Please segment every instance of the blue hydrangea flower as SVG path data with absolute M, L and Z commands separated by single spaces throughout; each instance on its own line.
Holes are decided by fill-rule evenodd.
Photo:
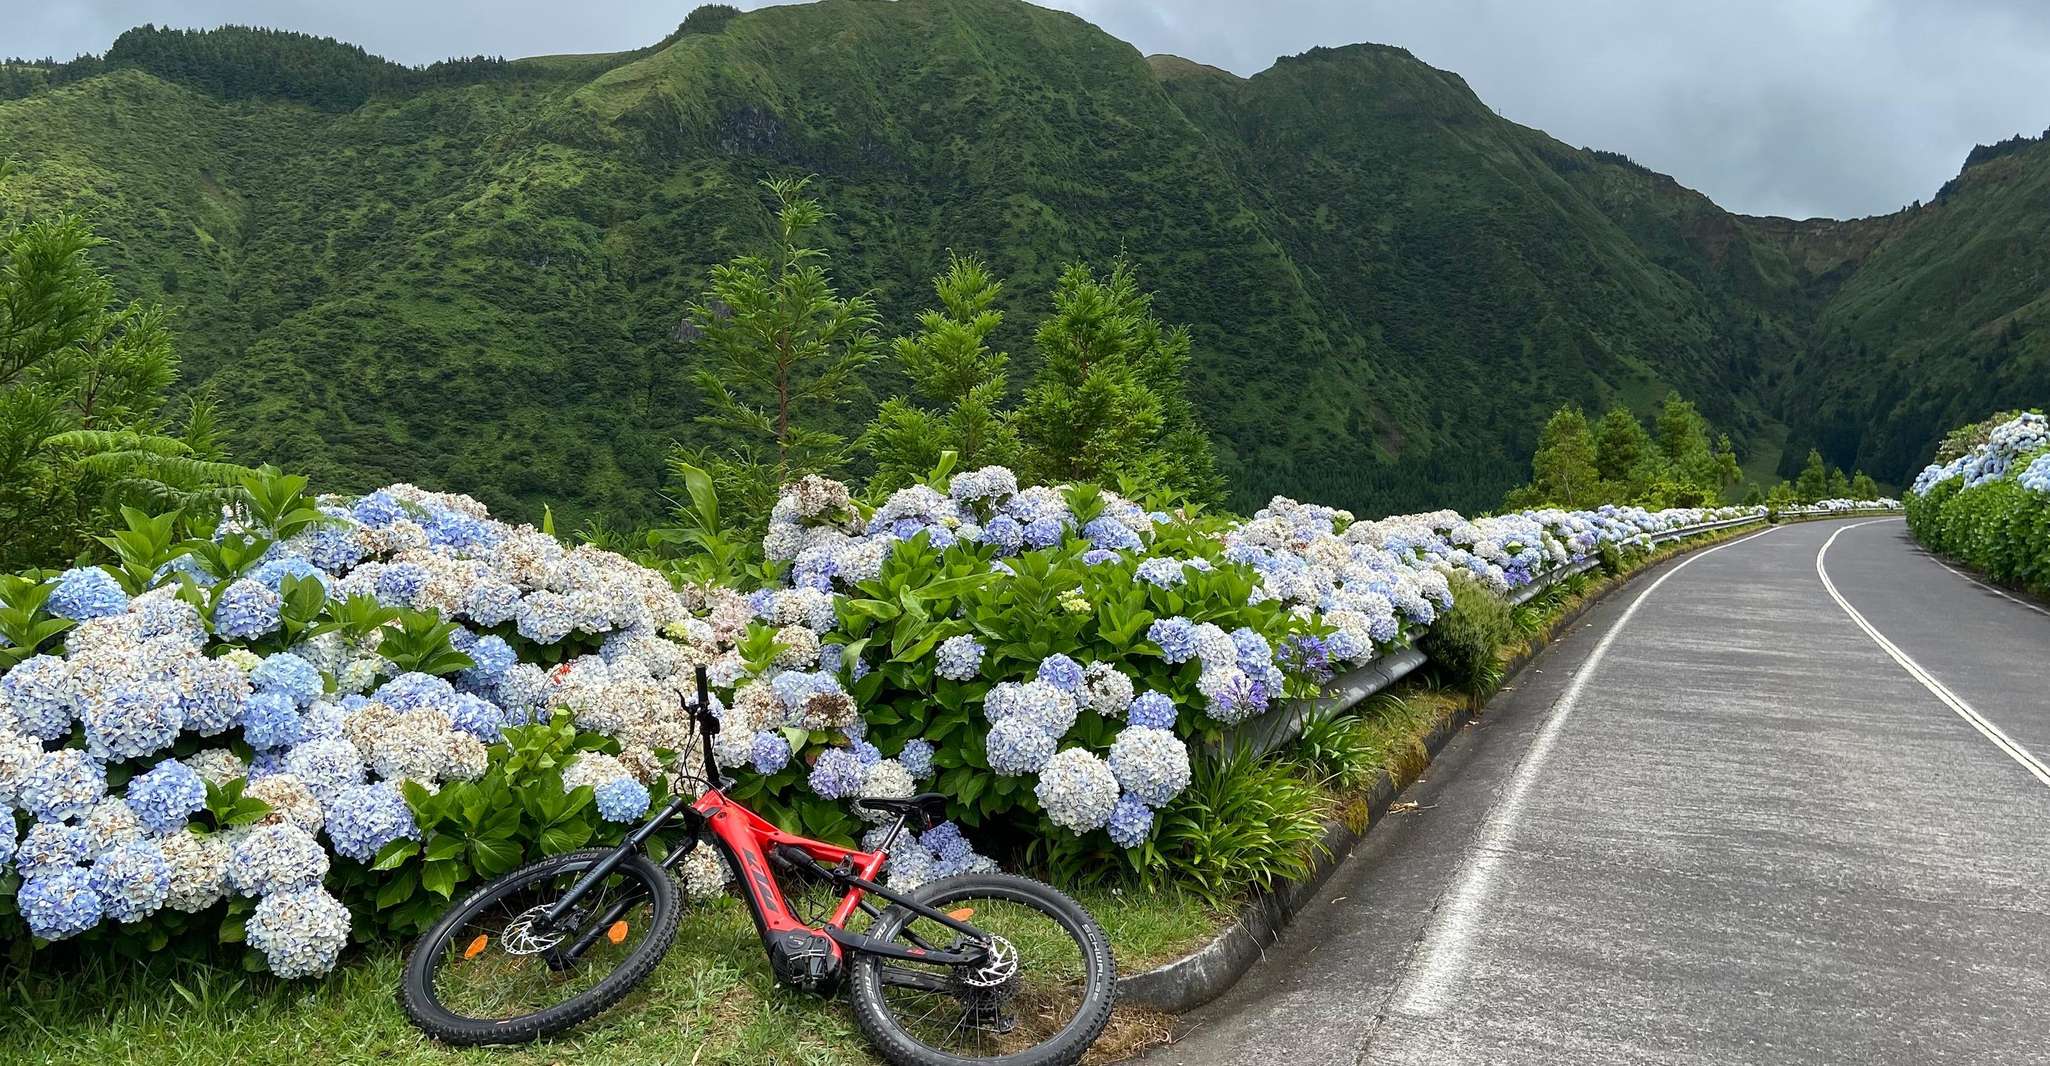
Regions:
M 287 752 L 283 747 L 254 751 L 245 775 L 247 780 L 252 783 L 272 775 L 285 772 L 285 759 Z
M 985 651 L 985 647 L 969 635 L 957 635 L 942 642 L 937 649 L 935 673 L 942 678 L 957 681 L 967 681 L 977 677 Z
M 449 713 L 456 728 L 472 735 L 487 744 L 494 744 L 503 738 L 503 730 L 506 724 L 504 712 L 496 705 L 475 695 L 465 693 L 455 695 L 443 706 Z
M 58 585 L 45 602 L 45 608 L 50 614 L 75 621 L 83 621 L 119 614 L 127 609 L 129 598 L 114 577 L 99 567 L 80 567 L 65 571 L 58 580 Z
M 326 832 L 336 853 L 359 862 L 368 862 L 387 845 L 402 838 L 417 838 L 418 830 L 412 811 L 397 788 L 389 782 L 352 785 L 341 790 L 326 806 Z
M 839 748 L 830 748 L 820 754 L 809 775 L 808 782 L 813 792 L 827 799 L 840 799 L 857 794 L 865 781 L 864 769 L 854 752 Z
M 931 776 L 934 746 L 928 741 L 921 738 L 908 741 L 897 757 L 900 764 L 917 780 Z
M 919 837 L 919 843 L 943 860 L 959 860 L 973 853 L 971 845 L 957 825 L 950 820 L 934 826 Z
M 75 866 L 43 872 L 25 879 L 19 887 L 15 902 L 17 909 L 34 936 L 49 941 L 61 940 L 93 928 L 102 920 L 101 897 L 93 890 L 87 869 Z
M 170 889 L 170 869 L 161 850 L 153 841 L 139 840 L 119 845 L 95 859 L 87 881 L 100 898 L 103 916 L 124 923 L 133 923 L 162 908 Z
M 281 598 L 277 592 L 249 578 L 242 578 L 227 587 L 215 604 L 213 618 L 215 632 L 224 639 L 236 641 L 253 640 L 277 631 L 280 626 Z
M 264 750 L 288 747 L 303 740 L 303 721 L 296 702 L 289 696 L 275 692 L 256 692 L 244 703 L 240 719 L 244 739 L 253 749 Z
M 193 663 L 181 672 L 177 703 L 186 728 L 203 736 L 217 735 L 233 725 L 253 690 L 248 674 L 228 660 L 213 659 Z
M 287 979 L 322 975 L 333 968 L 349 939 L 350 917 L 347 907 L 318 885 L 266 895 L 254 908 L 246 923 L 246 943 L 263 953 L 268 967 L 276 976 Z
M 468 648 L 463 650 L 476 664 L 462 673 L 461 677 L 466 683 L 482 688 L 496 685 L 517 662 L 517 654 L 504 639 L 496 635 L 487 635 L 478 639 Z
M 0 871 L 4 871 L 14 857 L 18 842 L 16 826 L 12 817 L 0 818 Z
M 1023 527 L 1022 534 L 1025 545 L 1035 549 L 1041 549 L 1056 546 L 1063 541 L 1066 531 L 1066 526 L 1059 518 L 1043 517 L 1029 522 Z
M 205 807 L 207 786 L 198 773 L 176 759 L 166 759 L 148 771 L 133 778 L 128 782 L 125 799 L 138 820 L 149 832 L 162 835 L 182 829 L 193 814 Z
M 324 591 L 329 587 L 330 577 L 306 558 L 290 555 L 280 555 L 263 562 L 248 576 L 271 590 L 281 592 L 287 577 L 316 581 Z
M 518 587 L 507 581 L 485 578 L 477 582 L 469 591 L 463 610 L 476 624 L 493 628 L 515 618 L 521 605 L 521 594 Z
M 1150 625 L 1147 632 L 1147 639 L 1161 649 L 1164 657 L 1168 662 L 1177 664 L 1186 662 L 1195 656 L 1197 651 L 1196 626 L 1186 618 L 1177 616 L 1157 620 Z
M 1137 796 L 1127 793 L 1120 797 L 1110 816 L 1106 828 L 1111 839 L 1117 846 L 1129 849 L 1142 845 L 1150 833 L 1154 816 L 1154 810 Z
M 339 573 L 353 569 L 363 560 L 364 552 L 354 536 L 352 527 L 339 523 L 323 523 L 315 526 L 303 536 L 301 547 L 310 563 L 324 571 Z
M 250 672 L 250 681 L 258 691 L 279 693 L 288 697 L 299 707 L 308 706 L 324 694 L 325 685 L 321 672 L 300 656 L 288 652 L 271 655 Z
M 19 797 L 20 806 L 42 821 L 57 821 L 83 817 L 106 793 L 104 767 L 81 749 L 64 748 L 45 753 L 29 771 L 22 784 Z
M 1134 550 L 1143 547 L 1138 535 L 1122 522 L 1108 516 L 1100 516 L 1084 526 L 1083 535 L 1095 549 Z
M 70 732 L 75 710 L 74 693 L 67 664 L 62 659 L 49 655 L 37 655 L 22 662 L 0 678 L 0 694 L 13 709 L 19 731 L 38 740 L 52 741 Z
M 1024 528 L 1017 520 L 1007 515 L 999 515 L 983 526 L 983 540 L 999 549 L 1001 554 L 1013 554 L 1022 547 L 1025 539 Z
M 229 885 L 243 895 L 258 896 L 316 885 L 326 876 L 330 865 L 327 854 L 315 838 L 287 821 L 258 826 L 233 847 L 228 872 Z
M 321 803 L 331 806 L 337 797 L 347 790 L 363 783 L 366 771 L 365 764 L 357 748 L 347 740 L 336 736 L 312 738 L 291 748 L 285 758 L 284 770 L 300 779 Z
M 1084 684 L 1084 671 L 1081 665 L 1065 654 L 1055 653 L 1042 660 L 1037 669 L 1037 678 L 1071 694 L 1080 690 Z
M 750 749 L 750 761 L 756 772 L 762 774 L 773 774 L 783 769 L 790 761 L 792 753 L 788 740 L 779 732 L 772 730 L 760 730 L 754 736 Z
M 379 601 L 388 605 L 410 607 L 414 605 L 427 580 L 427 570 L 416 563 L 397 563 L 387 566 L 378 573 L 374 594 Z
M 82 715 L 87 748 L 96 759 L 121 761 L 142 758 L 170 746 L 176 739 L 184 723 L 178 704 L 168 691 L 151 686 L 137 690 L 120 692 L 111 699 L 96 700 L 87 704 Z
M 1173 701 L 1163 693 L 1155 692 L 1140 693 L 1133 699 L 1127 711 L 1127 718 L 1131 726 L 1171 730 L 1176 723 L 1177 711 Z
M 1135 577 L 1139 580 L 1160 587 L 1167 588 L 1181 585 L 1185 579 L 1183 562 L 1178 559 L 1156 557 L 1143 560 L 1135 570 Z
M 1122 557 L 1118 551 L 1104 548 L 1092 548 L 1083 553 L 1081 560 L 1085 566 L 1095 566 L 1118 560 Z
M 449 682 L 442 678 L 419 672 L 410 672 L 397 677 L 375 690 L 371 697 L 402 713 L 428 707 L 441 707 L 455 696 L 455 690 Z
M 601 817 L 608 821 L 619 823 L 633 822 L 645 815 L 651 803 L 651 796 L 647 787 L 631 777 L 617 777 L 602 783 L 594 790 L 595 805 Z
M 560 643 L 576 629 L 577 620 L 568 597 L 541 589 L 523 596 L 516 614 L 516 630 L 523 637 L 538 644 L 549 645 Z
M 91 836 L 83 827 L 56 821 L 39 821 L 31 825 L 15 850 L 14 858 L 19 872 L 25 877 L 72 867 L 84 862 L 91 851 Z
M 1075 698 L 1048 682 L 1035 680 L 1025 683 L 1005 682 L 994 687 L 985 695 L 984 716 L 993 723 L 1012 718 L 1023 718 L 1037 730 L 1051 738 L 1059 738 L 1072 728 L 1079 714 L 1079 706 Z
M 991 770 L 1001 775 L 1012 776 L 1038 772 L 1055 754 L 1058 741 L 1043 731 L 1027 716 L 1017 715 L 998 721 L 991 727 L 986 744 L 987 759 Z
M 409 514 L 407 508 L 398 498 L 383 490 L 378 490 L 357 500 L 351 509 L 351 516 L 358 522 L 366 526 L 377 527 L 387 526 Z
M 1267 667 L 1273 664 L 1273 651 L 1265 637 L 1249 627 L 1242 627 L 1230 633 L 1238 654 L 1238 666 L 1250 674 L 1263 673 Z

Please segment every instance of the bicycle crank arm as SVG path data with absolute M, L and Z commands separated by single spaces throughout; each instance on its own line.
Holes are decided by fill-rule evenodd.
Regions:
M 960 952 L 903 947 L 883 940 L 829 926 L 822 931 L 847 950 L 876 956 L 935 965 L 970 965 L 983 962 L 986 953 L 979 950 L 972 952 Z

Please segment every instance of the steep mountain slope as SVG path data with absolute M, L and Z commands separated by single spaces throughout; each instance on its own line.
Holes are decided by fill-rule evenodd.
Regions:
M 357 487 L 403 478 L 476 490 L 496 507 L 643 517 L 660 507 L 661 454 L 690 435 L 689 348 L 675 339 L 683 307 L 713 263 L 760 244 L 763 175 L 812 174 L 836 218 L 827 236 L 843 286 L 872 289 L 894 327 L 926 300 L 925 283 L 951 249 L 979 252 L 1010 280 L 1001 339 L 1028 371 L 1030 332 L 1059 266 L 1126 253 L 1195 338 L 1195 392 L 1242 505 L 1277 491 L 1374 510 L 1489 505 L 1517 478 L 1544 410 L 1564 400 L 1650 406 L 1668 387 L 1692 396 L 1769 467 L 1781 440 L 1895 477 L 1968 397 L 1918 382 L 1949 375 L 1987 327 L 2036 353 L 2034 363 L 1993 360 L 2008 387 L 2043 378 L 2040 350 L 2030 347 L 2042 285 L 2013 265 L 2050 220 L 2041 196 L 2050 161 L 2016 150 L 1973 167 L 1938 204 L 1855 223 L 1740 218 L 1614 154 L 1575 149 L 1496 116 L 1455 76 L 1379 45 L 1315 50 L 1247 80 L 1170 57 L 1146 58 L 1079 19 L 1010 0 L 829 0 L 726 18 L 695 13 L 677 35 L 634 54 L 492 61 L 407 72 L 337 43 L 295 38 L 275 58 L 250 63 L 277 35 L 132 32 L 100 66 L 0 79 L 0 153 L 22 163 L 0 209 L 81 207 L 117 242 L 108 252 L 126 289 L 180 304 L 188 376 L 228 399 L 245 455 Z

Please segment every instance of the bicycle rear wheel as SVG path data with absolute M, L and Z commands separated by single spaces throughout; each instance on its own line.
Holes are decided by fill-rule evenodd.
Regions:
M 922 887 L 911 895 L 919 902 L 971 924 L 990 937 L 994 950 L 979 967 L 944 967 L 862 954 L 854 964 L 850 989 L 857 1021 L 872 1044 L 895 1066 L 957 1066 L 1000 1063 L 1004 1066 L 1064 1066 L 1075 1063 L 1106 1027 L 1115 998 L 1115 964 L 1107 937 L 1089 913 L 1066 895 L 1035 880 L 1004 874 L 954 876 Z M 968 940 L 951 928 L 894 906 L 877 918 L 866 934 L 912 948 L 959 949 Z
M 582 898 L 550 934 L 537 935 L 533 919 L 556 902 L 611 850 L 589 849 L 545 858 L 513 871 L 462 899 L 416 944 L 406 963 L 400 998 L 404 1011 L 426 1035 L 453 1045 L 525 1043 L 569 1029 L 615 1004 L 650 974 L 674 942 L 680 918 L 677 890 L 667 872 L 642 855 L 630 856 Z

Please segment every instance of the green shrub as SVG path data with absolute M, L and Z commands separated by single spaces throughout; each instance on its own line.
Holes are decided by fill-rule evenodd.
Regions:
M 1153 887 L 1174 884 L 1220 906 L 1250 889 L 1268 889 L 1281 880 L 1298 880 L 1308 874 L 1322 837 L 1323 800 L 1316 786 L 1299 775 L 1285 758 L 1264 757 L 1247 746 L 1197 757 L 1190 788 L 1159 813 L 1154 838 L 1145 845 L 1146 881 Z
M 1497 651 L 1514 637 L 1517 631 L 1510 604 L 1470 575 L 1454 574 L 1450 582 L 1454 597 L 1452 609 L 1443 612 L 1419 644 L 1439 674 L 1452 683 L 1476 692 L 1490 690 L 1501 678 Z
M 1305 771 L 1330 787 L 1343 791 L 1356 791 L 1368 786 L 1383 765 L 1385 754 L 1372 727 L 1358 716 L 1348 713 L 1313 717 L 1305 725 L 1294 751 L 1294 761 Z
M 1913 536 L 1928 549 L 1970 565 L 1996 581 L 2043 594 L 2050 594 L 2050 496 L 2024 488 L 2011 473 L 2007 478 L 1964 489 L 1962 478 L 1948 479 L 1922 494 L 1910 493 L 1905 501 L 1908 525 Z M 2026 455 L 2012 464 L 2015 472 L 2025 469 L 2033 459 Z

